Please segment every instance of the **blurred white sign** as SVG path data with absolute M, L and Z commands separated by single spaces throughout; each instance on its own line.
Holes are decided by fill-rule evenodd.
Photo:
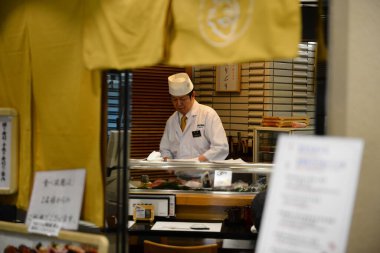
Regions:
M 276 150 L 273 173 L 269 185 L 267 197 L 256 250 L 255 252 L 262 253 L 292 252 L 297 253 L 319 253 L 324 252 L 345 253 L 346 249 L 362 156 L 364 144 L 362 140 L 356 139 L 308 136 L 283 136 L 279 138 Z

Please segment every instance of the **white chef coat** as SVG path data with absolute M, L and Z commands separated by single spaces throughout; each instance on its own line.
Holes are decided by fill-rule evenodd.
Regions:
M 179 112 L 175 112 L 167 119 L 165 130 L 160 143 L 160 150 L 162 157 L 165 157 L 177 159 L 190 159 L 199 157 L 202 153 L 209 161 L 224 160 L 227 156 L 229 152 L 229 148 L 226 134 L 219 116 L 213 108 L 200 104 L 195 100 L 190 111 L 186 114 L 187 118 L 186 127 L 182 133 L 180 126 L 180 120 L 182 116 Z

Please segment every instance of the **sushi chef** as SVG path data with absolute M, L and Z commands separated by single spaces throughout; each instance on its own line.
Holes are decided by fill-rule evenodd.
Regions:
M 192 82 L 187 73 L 178 73 L 168 77 L 169 92 L 171 96 L 171 101 L 176 111 L 170 116 L 166 123 L 165 130 L 160 143 L 160 150 L 161 156 L 165 159 L 194 159 L 201 162 L 223 160 L 227 157 L 229 150 L 228 142 L 224 128 L 220 118 L 214 109 L 208 106 L 200 104 L 196 101 L 195 96 L 194 87 Z

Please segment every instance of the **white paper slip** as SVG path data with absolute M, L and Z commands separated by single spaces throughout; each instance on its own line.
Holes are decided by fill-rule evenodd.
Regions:
M 216 223 L 186 222 L 165 222 L 157 221 L 150 230 L 157 230 L 174 231 L 178 231 L 207 232 L 219 232 L 221 231 L 222 223 Z
M 228 164 L 245 164 L 246 162 L 240 158 L 238 159 L 234 159 L 222 160 L 218 160 L 212 161 L 213 163 Z
M 163 157 L 162 159 L 160 152 L 154 151 L 145 159 L 148 161 L 163 161 Z
M 34 233 L 41 234 L 49 236 L 58 236 L 62 225 L 60 222 L 50 221 L 43 220 L 39 219 L 32 219 L 29 226 L 28 227 L 28 232 L 30 233 Z
M 135 221 L 131 220 L 129 220 L 128 223 L 128 228 L 132 227 L 135 223 Z
M 197 163 L 201 162 L 197 159 L 199 158 L 193 158 L 191 159 L 167 159 L 167 162 L 176 162 L 191 163 Z

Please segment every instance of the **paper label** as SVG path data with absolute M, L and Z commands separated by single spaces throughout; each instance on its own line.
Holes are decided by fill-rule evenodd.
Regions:
M 232 178 L 232 171 L 225 171 L 217 170 L 215 171 L 214 180 L 214 187 L 226 187 L 231 186 Z
M 135 206 L 136 212 L 136 218 L 141 219 L 146 218 L 145 208 L 144 208 L 140 206 Z
M 58 236 L 61 228 L 61 223 L 59 222 L 42 220 L 38 219 L 32 219 L 28 228 L 28 232 L 33 233 L 41 234 L 49 236 Z

